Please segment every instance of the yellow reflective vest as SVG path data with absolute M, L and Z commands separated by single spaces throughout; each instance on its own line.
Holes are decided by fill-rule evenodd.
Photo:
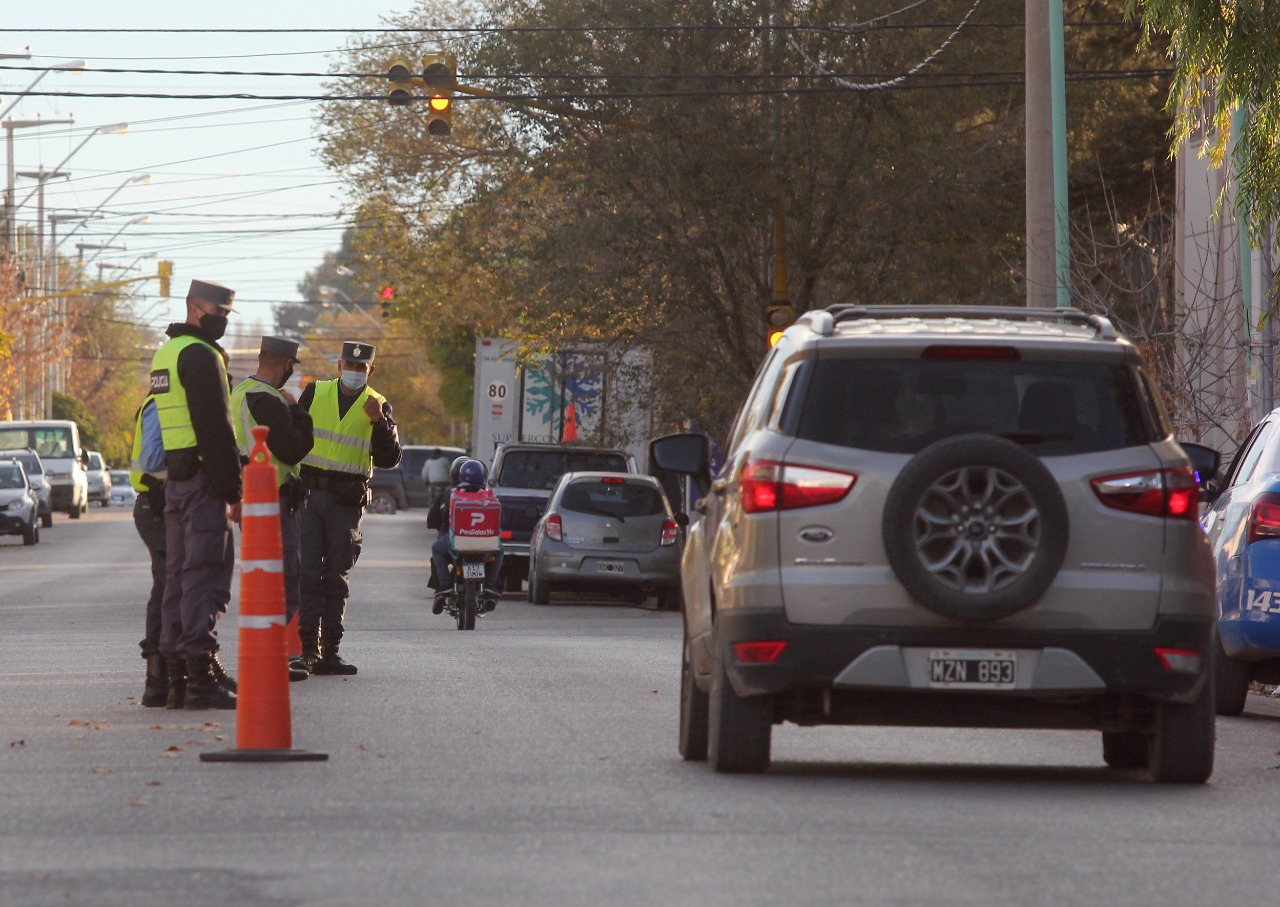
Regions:
M 197 441 L 188 406 L 187 393 L 180 380 L 177 367 L 179 355 L 188 347 L 194 344 L 202 344 L 214 352 L 222 381 L 226 382 L 226 369 L 220 351 L 207 341 L 192 335 L 182 335 L 168 340 L 156 353 L 153 358 L 151 374 L 151 396 L 155 399 L 166 453 L 196 448 Z
M 376 399 L 380 408 L 387 402 L 383 396 L 366 386 L 344 416 L 339 417 L 339 379 L 331 379 L 314 382 L 314 395 L 308 410 L 312 418 L 315 443 L 311 451 L 303 459 L 302 463 L 315 468 L 366 477 L 372 477 L 372 424 L 363 409 L 366 398 Z
M 288 402 L 277 388 L 264 381 L 251 377 L 243 381 L 232 390 L 230 398 L 230 407 L 237 446 L 242 457 L 249 458 L 254 443 L 252 428 L 258 424 L 251 414 L 249 397 L 254 394 L 263 394 L 277 398 L 287 406 Z M 276 469 L 278 478 L 277 485 L 282 487 L 291 475 L 297 475 L 300 469 L 300 464 L 291 465 L 283 463 L 268 449 L 271 464 Z

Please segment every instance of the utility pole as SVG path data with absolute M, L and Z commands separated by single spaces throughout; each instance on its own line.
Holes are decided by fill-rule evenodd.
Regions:
M 11 119 L 3 121 L 2 125 L 6 131 L 7 167 L 5 205 L 5 232 L 6 250 L 11 253 L 16 251 L 16 221 L 14 149 L 14 130 L 20 128 L 29 128 L 55 124 L 71 124 L 75 121 L 71 117 L 58 119 L 16 120 Z
M 55 363 L 50 351 L 55 333 L 53 323 L 56 304 L 49 302 L 45 316 L 41 318 L 37 331 L 36 345 L 41 362 L 38 386 L 39 409 L 44 417 L 51 417 L 51 404 L 55 373 Z M 45 184 L 48 179 L 69 176 L 68 172 L 59 170 L 45 171 L 42 166 L 38 171 L 18 171 L 18 176 L 37 180 L 37 210 L 35 254 L 33 260 L 35 267 L 35 285 L 39 294 L 47 293 L 50 288 L 47 281 L 47 260 L 44 240 L 45 206 Z
M 1026 306 L 1036 308 L 1054 308 L 1057 297 L 1053 144 L 1050 23 L 1049 4 L 1060 0 L 1025 0 L 1025 135 L 1026 146 L 1025 169 L 1026 195 Z

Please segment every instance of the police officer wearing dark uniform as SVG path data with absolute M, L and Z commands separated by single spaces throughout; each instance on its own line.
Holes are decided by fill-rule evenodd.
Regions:
M 167 705 L 169 694 L 168 667 L 160 649 L 162 603 L 165 586 L 166 560 L 166 531 L 164 519 L 164 469 L 158 470 L 159 476 L 146 470 L 141 461 L 143 434 L 143 410 L 154 400 L 149 395 L 136 414 L 130 466 L 130 483 L 137 494 L 133 514 L 135 529 L 149 552 L 152 582 L 145 612 L 144 637 L 140 643 L 141 653 L 147 664 L 142 702 L 143 707 L 163 707 Z
M 279 489 L 279 523 L 281 531 L 286 618 L 290 622 L 300 611 L 301 528 L 300 512 L 307 493 L 298 474 L 300 463 L 313 446 L 314 440 L 311 415 L 282 388 L 293 374 L 293 365 L 298 363 L 299 342 L 285 337 L 265 336 L 261 341 L 256 373 L 238 384 L 231 393 L 231 413 L 242 464 L 247 464 L 254 442 L 252 428 L 260 424 L 270 429 L 266 441 L 271 464 L 276 469 Z M 290 681 L 304 680 L 310 675 L 303 667 L 291 665 L 288 672 Z
M 304 459 L 300 473 L 309 493 L 302 517 L 302 607 L 299 625 L 303 651 L 302 660 L 314 674 L 354 675 L 358 669 L 338 656 L 349 589 L 348 574 L 357 561 L 362 547 L 361 523 L 373 467 L 392 468 L 400 462 L 401 450 L 390 403 L 367 384 L 374 371 L 374 346 L 350 340 L 342 345 L 338 378 L 314 382 L 303 391 L 298 403 L 311 414 L 316 442 Z
M 151 388 L 163 436 L 167 474 L 165 514 L 167 559 L 160 648 L 168 663 L 170 682 L 170 706 L 175 705 L 175 689 L 185 678 L 185 693 L 176 698 L 187 709 L 235 709 L 236 696 L 219 686 L 214 671 L 217 646 L 216 624 L 230 602 L 234 557 L 233 519 L 238 519 L 242 492 L 241 464 L 229 411 L 229 390 L 223 350 L 217 343 L 225 332 L 235 292 L 211 281 L 192 280 L 187 297 L 187 320 L 168 327 L 169 340 L 157 351 L 152 361 Z

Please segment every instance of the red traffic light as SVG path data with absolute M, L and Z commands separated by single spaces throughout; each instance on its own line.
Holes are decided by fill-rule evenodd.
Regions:
M 380 291 L 380 299 L 385 300 L 392 300 L 394 297 L 394 289 L 390 286 L 383 286 Z

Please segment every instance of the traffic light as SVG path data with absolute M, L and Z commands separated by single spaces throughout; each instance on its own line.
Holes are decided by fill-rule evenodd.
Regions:
M 423 56 L 423 81 L 427 90 L 429 107 L 427 121 L 427 127 L 429 134 L 437 136 L 445 136 L 451 134 L 452 100 L 456 84 L 456 58 L 453 54 L 436 53 Z
M 414 97 L 411 90 L 415 78 L 410 68 L 409 62 L 400 58 L 393 58 L 388 65 L 387 79 L 392 83 L 389 89 L 387 98 L 388 102 L 394 106 L 405 106 L 411 103 Z
M 390 313 L 391 303 L 394 298 L 394 288 L 390 286 L 383 286 L 379 293 L 381 304 L 381 317 L 385 319 L 390 318 Z
M 162 297 L 167 298 L 170 296 L 170 285 L 173 269 L 173 261 L 162 260 L 158 262 L 158 268 L 159 292 Z
M 765 306 L 764 315 L 767 345 L 771 347 L 775 345 L 785 329 L 795 321 L 795 312 L 789 303 L 773 303 Z

